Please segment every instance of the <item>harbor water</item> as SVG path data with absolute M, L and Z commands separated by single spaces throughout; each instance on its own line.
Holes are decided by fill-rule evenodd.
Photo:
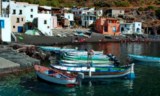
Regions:
M 34 72 L 35 71 L 20 73 L 22 74 L 12 74 L 2 77 L 0 77 L 0 96 L 160 96 L 160 64 L 148 63 L 149 62 L 145 63 L 136 62 L 135 65 L 135 72 L 136 78 L 132 80 L 124 79 L 104 79 L 100 80 L 97 82 L 89 81 L 84 83 L 83 82 L 81 86 L 72 87 L 74 88 L 69 88 L 65 86 L 60 86 L 48 83 L 38 80 Z M 156 43 L 103 43 L 97 43 L 96 44 L 92 44 L 70 45 L 62 46 L 60 47 L 73 48 L 86 49 L 103 50 L 105 54 L 111 53 L 115 55 L 121 62 L 122 65 L 127 64 L 127 54 L 136 54 L 154 56 L 160 57 L 160 44 Z M 49 62 L 48 64 L 44 64 L 49 67 Z

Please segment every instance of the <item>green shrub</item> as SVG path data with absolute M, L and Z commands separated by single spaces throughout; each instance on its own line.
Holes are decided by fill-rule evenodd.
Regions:
M 129 6 L 129 2 L 123 1 L 118 1 L 120 2 L 116 1 L 118 2 L 114 2 L 115 6 L 120 7 L 128 7 Z
M 156 9 L 155 6 L 149 6 L 148 5 L 147 10 L 155 10 Z
M 140 7 L 139 6 L 138 11 L 144 11 L 144 8 Z
M 99 2 L 94 2 L 94 6 L 101 7 L 110 7 L 111 5 L 106 2 L 102 1 L 97 1 Z

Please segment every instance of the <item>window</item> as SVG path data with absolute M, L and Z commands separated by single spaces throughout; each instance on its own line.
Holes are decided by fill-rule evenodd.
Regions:
M 108 32 L 108 27 L 106 26 L 104 26 L 104 31 L 107 32 Z
M 15 28 L 15 26 L 12 27 Z
M 22 14 L 22 10 L 20 10 L 19 13 L 20 16 Z
M 13 13 L 14 14 L 16 14 L 16 10 L 14 8 Z
M 31 12 L 33 12 L 33 9 L 31 9 Z
M 30 15 L 31 18 L 33 18 L 33 15 Z
M 18 17 L 17 19 L 17 23 L 19 23 L 20 22 Z
M 116 26 L 112 27 L 112 31 L 115 32 L 116 32 L 116 27 L 114 27 Z
M 23 18 L 21 18 L 21 21 L 23 21 Z
M 90 16 L 90 20 L 93 20 L 93 18 L 94 17 Z
M 87 21 L 89 19 L 88 15 L 87 17 Z
M 44 24 L 47 24 L 47 22 L 48 21 L 44 20 Z
M 70 16 L 68 14 L 68 19 L 70 19 Z

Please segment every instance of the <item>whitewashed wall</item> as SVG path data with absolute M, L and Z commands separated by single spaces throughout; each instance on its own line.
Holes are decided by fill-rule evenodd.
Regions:
M 31 4 L 20 2 L 16 2 L 16 3 L 13 1 L 11 1 L 10 4 L 10 16 L 15 15 L 25 16 L 26 18 L 26 22 L 32 22 L 35 17 L 36 19 L 38 12 L 38 5 Z M 13 10 L 16 10 L 16 13 L 14 14 L 13 15 Z M 22 10 L 22 14 L 20 14 L 20 10 Z
M 10 18 L 8 18 L 0 17 L 0 20 L 3 20 L 5 22 L 2 24 L 5 24 L 1 26 L 3 26 L 1 29 L 1 33 L 2 31 L 1 37 L 3 42 L 11 42 L 11 23 L 9 22 L 11 22 Z

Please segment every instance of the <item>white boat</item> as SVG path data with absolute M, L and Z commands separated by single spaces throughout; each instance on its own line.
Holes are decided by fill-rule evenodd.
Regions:
M 60 60 L 60 63 L 67 63 L 80 64 L 84 63 L 85 64 L 89 62 L 96 64 L 113 64 L 115 62 L 108 60 L 89 60 L 91 61 L 85 60 Z
M 34 65 L 34 68 L 36 72 L 36 74 L 40 79 L 53 83 L 65 85 L 73 85 L 77 84 L 76 79 L 76 77 L 75 77 L 70 74 L 66 73 L 62 73 L 61 71 L 57 71 L 57 70 L 42 66 L 38 65 Z

